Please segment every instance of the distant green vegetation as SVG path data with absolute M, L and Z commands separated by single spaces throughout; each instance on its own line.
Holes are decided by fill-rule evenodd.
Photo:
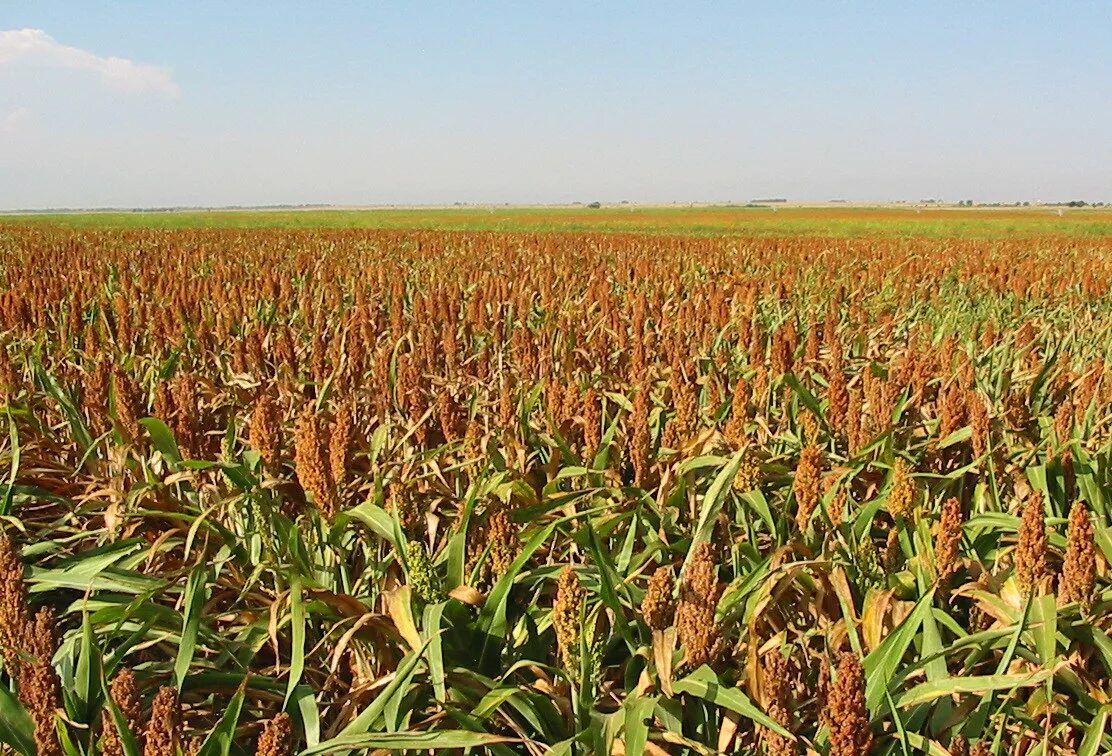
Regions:
M 752 206 L 654 207 L 617 205 L 600 207 L 542 207 L 369 209 L 246 210 L 55 213 L 24 215 L 0 215 L 0 223 L 57 223 L 79 227 L 129 228 L 266 227 L 303 228 L 376 228 L 455 230 L 621 232 L 669 233 L 705 235 L 813 235 L 852 236 L 877 234 L 952 237 L 1038 236 L 1043 235 L 1102 236 L 1112 234 L 1112 211 L 1106 209 L 1010 208 L 1004 209 L 869 207 L 768 207 Z

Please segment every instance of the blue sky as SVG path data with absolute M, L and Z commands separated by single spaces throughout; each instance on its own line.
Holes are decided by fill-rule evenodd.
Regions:
M 6 2 L 0 5 L 0 208 L 305 203 L 392 203 L 630 201 L 740 201 L 772 195 L 797 199 L 1112 200 L 1112 3 L 579 3 L 298 3 Z

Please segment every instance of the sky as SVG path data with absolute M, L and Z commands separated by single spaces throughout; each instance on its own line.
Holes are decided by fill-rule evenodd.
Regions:
M 674 2 L 419 2 L 393 3 L 61 2 L 5 0 L 0 5 L 0 209 L 298 204 L 388 204 L 630 202 L 740 202 L 772 196 L 795 200 L 1112 201 L 1112 2 L 834 2 L 736 3 Z

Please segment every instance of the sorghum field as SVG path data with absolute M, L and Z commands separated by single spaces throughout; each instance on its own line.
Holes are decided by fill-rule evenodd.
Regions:
M 319 228 L 176 228 L 0 221 L 0 379 L 5 427 L 0 452 L 0 736 L 7 753 L 130 756 L 435 752 L 597 754 L 1099 754 L 1111 752 L 1112 590 L 1107 573 L 1112 551 L 1112 235 L 1064 232 L 1040 221 L 1011 233 L 723 234 Z

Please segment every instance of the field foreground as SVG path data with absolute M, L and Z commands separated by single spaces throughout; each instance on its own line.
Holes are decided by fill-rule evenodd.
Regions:
M 807 227 L 734 234 L 501 231 L 323 228 L 143 228 L 107 223 L 0 221 L 0 385 L 6 422 L 0 503 L 0 739 L 12 753 L 71 754 L 442 752 L 523 753 L 1042 754 L 1110 752 L 1112 420 L 1112 236 L 1053 217 L 1047 225 L 939 233 Z

